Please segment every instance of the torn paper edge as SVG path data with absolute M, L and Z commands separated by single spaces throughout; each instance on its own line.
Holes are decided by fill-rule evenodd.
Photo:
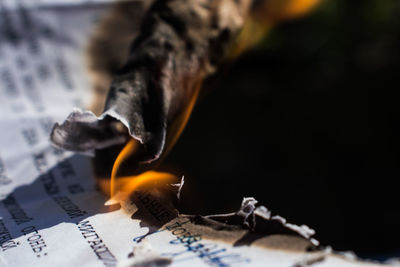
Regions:
M 234 216 L 238 216 L 243 218 L 242 224 L 251 230 L 256 232 L 255 229 L 257 223 L 256 218 L 257 216 L 266 221 L 276 221 L 280 223 L 283 227 L 292 231 L 296 233 L 301 237 L 311 242 L 315 246 L 319 246 L 319 241 L 311 237 L 315 234 L 316 231 L 305 225 L 298 226 L 298 225 L 287 223 L 286 219 L 278 215 L 274 216 L 271 216 L 271 212 L 264 206 L 256 206 L 258 202 L 255 198 L 251 197 L 244 197 L 240 208 L 237 212 L 224 214 L 211 215 L 205 216 L 205 218 L 213 220 L 213 218 L 228 218 Z

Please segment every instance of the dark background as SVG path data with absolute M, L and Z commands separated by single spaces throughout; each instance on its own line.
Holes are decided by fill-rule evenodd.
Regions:
M 210 214 L 237 210 L 243 196 L 253 196 L 275 213 L 287 218 L 292 223 L 309 225 L 317 231 L 316 237 L 325 245 L 332 245 L 335 250 L 353 250 L 360 256 L 378 259 L 400 255 L 400 213 L 398 205 L 399 189 L 397 181 L 400 174 L 399 161 L 400 142 L 398 76 L 400 60 L 400 2 L 396 0 L 326 0 L 319 8 L 306 17 L 280 24 L 255 48 L 241 56 L 215 84 L 196 106 L 190 121 L 181 138 L 165 163 L 185 173 L 186 181 L 182 194 L 181 211 L 188 213 Z

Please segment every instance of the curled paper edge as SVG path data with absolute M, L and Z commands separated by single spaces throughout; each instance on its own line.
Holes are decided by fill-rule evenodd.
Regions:
M 111 118 L 122 123 L 127 129 L 131 137 L 143 144 L 143 140 L 132 132 L 130 124 L 126 118 L 111 108 L 106 111 L 99 116 L 96 116 L 92 111 L 84 111 L 75 107 L 62 124 L 57 123 L 54 125 L 50 135 L 50 140 L 53 145 L 57 147 L 73 151 L 82 154 L 90 156 L 94 156 L 96 149 L 103 149 L 126 142 L 126 136 L 112 127 L 106 118 Z

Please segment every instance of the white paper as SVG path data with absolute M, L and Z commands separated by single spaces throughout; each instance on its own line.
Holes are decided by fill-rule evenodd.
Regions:
M 317 262 L 318 266 L 371 266 L 371 263 L 358 263 L 341 256 L 331 256 L 330 252 L 322 251 L 311 253 L 293 252 L 254 245 L 233 246 L 235 241 L 230 239 L 244 236 L 248 230 L 212 230 L 205 226 L 194 224 L 184 216 L 177 217 L 152 234 L 140 239 L 152 229 L 144 225 L 138 213 L 132 217 L 117 205 L 105 207 L 106 197 L 96 191 L 89 158 L 54 148 L 49 144 L 49 134 L 54 123 L 63 121 L 74 107 L 84 108 L 90 100 L 90 84 L 85 66 L 85 48 L 93 25 L 107 8 L 107 1 L 57 0 L 0 0 L 0 245 L 0 266 L 134 266 L 143 265 L 164 266 L 170 264 L 174 266 L 297 266 Z M 128 202 L 132 214 L 137 209 L 142 209 L 156 220 L 171 215 L 164 205 L 143 195 L 136 198 L 142 205 L 137 207 Z

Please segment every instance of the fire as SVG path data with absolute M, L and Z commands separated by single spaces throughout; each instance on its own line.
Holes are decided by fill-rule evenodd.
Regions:
M 115 188 L 114 187 L 114 192 L 121 192 L 129 194 L 129 193 L 133 192 L 138 189 L 153 188 L 159 185 L 164 185 L 168 183 L 172 183 L 176 182 L 176 176 L 172 174 L 163 172 L 151 171 L 147 171 L 135 176 L 127 176 L 118 178 L 116 183 L 114 184 Z
M 239 35 L 235 46 L 229 57 L 233 59 L 237 57 L 247 49 L 255 45 L 268 34 L 272 27 L 282 21 L 299 17 L 308 13 L 314 9 L 323 0 L 270 0 L 268 1 L 264 1 L 260 4 L 246 21 L 242 30 Z
M 259 42 L 269 31 L 275 25 L 283 20 L 298 17 L 309 12 L 323 0 L 272 0 L 263 2 L 246 21 L 242 31 L 238 37 L 236 44 L 228 57 L 232 59 L 237 57 L 245 50 Z M 177 181 L 177 177 L 171 173 L 152 171 L 147 171 L 138 175 L 121 177 L 117 178 L 118 171 L 122 163 L 136 152 L 139 145 L 138 141 L 131 139 L 120 152 L 115 161 L 112 170 L 110 182 L 102 180 L 99 185 L 104 192 L 110 191 L 110 197 L 113 198 L 118 193 L 130 194 L 139 188 L 154 187 Z M 165 149 L 162 158 L 169 152 L 176 142 L 186 125 L 198 97 L 201 85 L 201 78 L 194 86 L 194 89 L 182 112 L 170 126 L 169 133 L 167 137 Z
M 198 81 L 189 99 L 188 103 L 184 109 L 174 122 L 173 122 L 171 126 L 169 135 L 167 137 L 165 151 L 163 154 L 162 158 L 164 158 L 169 152 L 175 144 L 183 131 L 189 119 L 196 102 L 200 91 L 201 85 L 201 81 L 202 80 Z
M 323 0 L 276 0 L 274 1 L 264 1 L 265 3 L 263 7 L 260 11 L 267 15 L 271 19 L 277 21 L 298 17 L 308 13 Z
M 152 171 L 147 171 L 138 175 L 122 177 L 117 178 L 117 174 L 120 167 L 123 162 L 135 153 L 140 143 L 134 139 L 131 139 L 120 152 L 115 161 L 111 172 L 110 189 L 110 197 L 113 198 L 115 194 L 121 192 L 129 194 L 139 188 L 154 187 L 161 184 L 173 183 L 177 181 L 177 177 L 171 173 Z M 170 134 L 168 138 L 167 138 L 165 150 L 162 157 L 159 161 L 160 162 L 171 149 L 174 145 L 185 127 L 189 119 L 199 94 L 201 83 L 196 85 L 196 86 L 186 106 L 176 120 L 171 126 Z M 104 181 L 99 184 L 104 192 L 107 192 Z
M 133 154 L 136 149 L 138 145 L 137 141 L 133 139 L 131 139 L 125 146 L 117 157 L 115 161 L 112 169 L 110 185 L 110 195 L 112 198 L 115 194 L 116 186 L 116 176 L 119 169 L 121 165 L 127 158 Z
M 177 177 L 170 173 L 160 172 L 153 170 L 144 172 L 138 175 L 121 177 L 117 177 L 118 171 L 122 163 L 134 154 L 138 149 L 140 145 L 138 141 L 134 139 L 130 139 L 128 142 L 118 155 L 113 165 L 110 181 L 104 180 L 99 180 L 99 186 L 102 191 L 109 194 L 112 200 L 118 192 L 125 196 L 130 194 L 139 188 L 143 189 L 147 187 L 156 187 L 159 185 L 171 184 L 178 181 Z M 187 103 L 180 114 L 177 117 L 170 127 L 169 133 L 167 137 L 165 148 L 161 158 L 159 159 L 157 163 L 153 165 L 155 169 L 174 145 L 187 124 L 199 94 L 201 83 L 201 79 L 199 79 L 194 88 Z
M 123 162 L 128 158 L 135 153 L 139 145 L 139 142 L 133 139 L 131 139 L 120 152 L 114 163 L 112 170 L 110 184 L 110 197 L 112 198 L 118 193 L 124 193 L 129 194 L 140 188 L 142 189 L 150 187 L 156 187 L 159 185 L 164 185 L 168 183 L 172 183 L 177 181 L 177 177 L 174 175 L 166 172 L 148 171 L 142 173 L 138 175 L 130 176 L 117 177 L 118 170 Z M 108 190 L 104 190 L 107 183 L 103 182 L 99 185 L 105 192 Z
M 115 161 L 112 169 L 111 178 L 109 184 L 104 180 L 99 183 L 101 189 L 105 192 L 107 192 L 109 187 L 110 193 L 110 198 L 113 199 L 117 193 L 122 193 L 122 195 L 128 196 L 133 192 L 138 189 L 142 189 L 151 188 L 157 187 L 161 185 L 170 184 L 177 182 L 177 177 L 170 173 L 154 171 L 147 171 L 137 175 L 117 177 L 118 171 L 122 163 L 136 152 L 139 145 L 139 142 L 133 139 L 131 139 L 120 152 Z

